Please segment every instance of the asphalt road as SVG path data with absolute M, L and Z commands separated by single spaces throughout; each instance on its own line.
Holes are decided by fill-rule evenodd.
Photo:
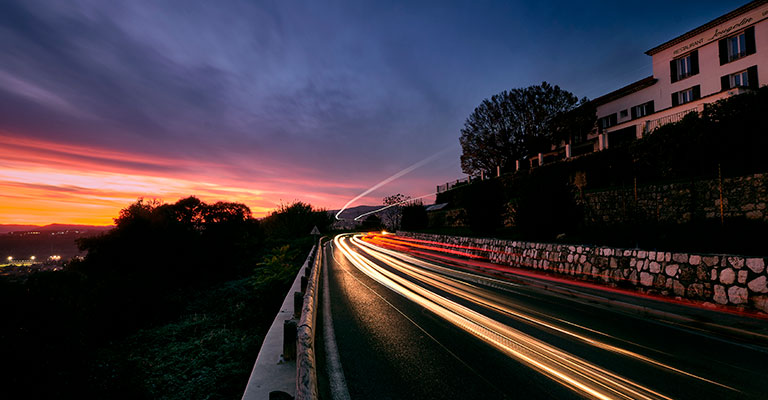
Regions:
M 348 235 L 326 245 L 324 264 L 329 280 L 321 289 L 330 295 L 330 311 L 337 350 L 325 351 L 325 336 L 318 333 L 318 368 L 321 396 L 326 399 L 338 398 L 338 384 L 331 385 L 337 352 L 346 387 L 351 399 L 567 399 L 571 398 L 640 399 L 768 399 L 768 341 L 765 336 L 753 335 L 748 332 L 768 332 L 765 322 L 670 304 L 656 304 L 659 313 L 638 312 L 637 303 L 648 309 L 655 307 L 650 300 L 605 298 L 585 290 L 557 287 L 531 279 L 510 282 L 456 268 L 459 262 L 424 261 L 394 250 L 374 247 Z M 321 311 L 318 315 L 321 333 L 329 319 Z M 737 336 L 727 330 L 737 326 Z

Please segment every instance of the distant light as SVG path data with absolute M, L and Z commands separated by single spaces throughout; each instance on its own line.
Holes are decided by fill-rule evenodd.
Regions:
M 384 230 L 384 231 L 381 232 L 382 235 L 384 235 L 388 234 L 388 232 Z
M 30 256 L 32 257 L 29 259 L 34 260 L 37 258 L 35 256 Z
M 10 256 L 8 257 L 7 258 L 8 261 L 12 261 L 13 259 L 14 258 Z

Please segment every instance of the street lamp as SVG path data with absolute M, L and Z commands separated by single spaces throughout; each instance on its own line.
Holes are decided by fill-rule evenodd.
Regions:
M 30 258 L 33 262 L 36 258 L 35 256 L 31 256 Z
M 7 256 L 7 259 L 9 262 L 13 260 L 13 257 L 9 256 L 8 258 Z

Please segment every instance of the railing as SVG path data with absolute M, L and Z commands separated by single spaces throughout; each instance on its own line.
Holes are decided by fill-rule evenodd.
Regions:
M 438 185 L 436 188 L 436 193 L 441 193 L 447 191 L 456 187 L 464 185 L 470 183 L 474 181 L 480 180 L 480 177 L 466 176 L 468 177 L 461 178 L 454 181 L 448 182 L 442 185 Z
M 678 122 L 684 118 L 688 114 L 694 112 L 698 113 L 698 107 L 697 107 L 682 111 L 669 115 L 653 120 L 647 120 L 643 126 L 643 134 L 650 133 L 661 126 L 666 124 Z

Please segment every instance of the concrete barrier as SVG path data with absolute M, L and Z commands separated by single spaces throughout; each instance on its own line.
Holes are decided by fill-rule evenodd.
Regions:
M 302 267 L 298 272 L 290 289 L 262 344 L 242 399 L 247 400 L 264 400 L 272 398 L 316 398 L 317 392 L 314 353 L 314 339 L 312 335 L 315 318 L 314 311 L 316 302 L 317 288 L 318 245 L 315 245 L 308 255 Z M 285 346 L 284 342 L 286 322 L 291 326 L 293 322 L 297 328 L 297 343 L 291 343 L 296 350 L 296 357 L 284 357 Z M 308 289 L 302 298 L 293 294 L 300 291 L 301 280 L 307 267 L 312 267 Z M 294 305 L 294 301 L 303 302 L 301 319 L 297 322 L 293 312 L 299 307 Z M 311 320 L 306 317 L 307 302 L 310 303 L 312 313 Z M 302 385 L 300 391 L 297 376 L 309 381 L 306 385 Z M 306 392 L 313 393 L 315 397 L 306 397 Z M 309 373 L 312 379 L 306 378 Z M 310 287 L 314 292 L 309 292 Z M 310 350 L 307 356 L 308 346 Z M 314 285 L 312 280 L 314 275 Z

